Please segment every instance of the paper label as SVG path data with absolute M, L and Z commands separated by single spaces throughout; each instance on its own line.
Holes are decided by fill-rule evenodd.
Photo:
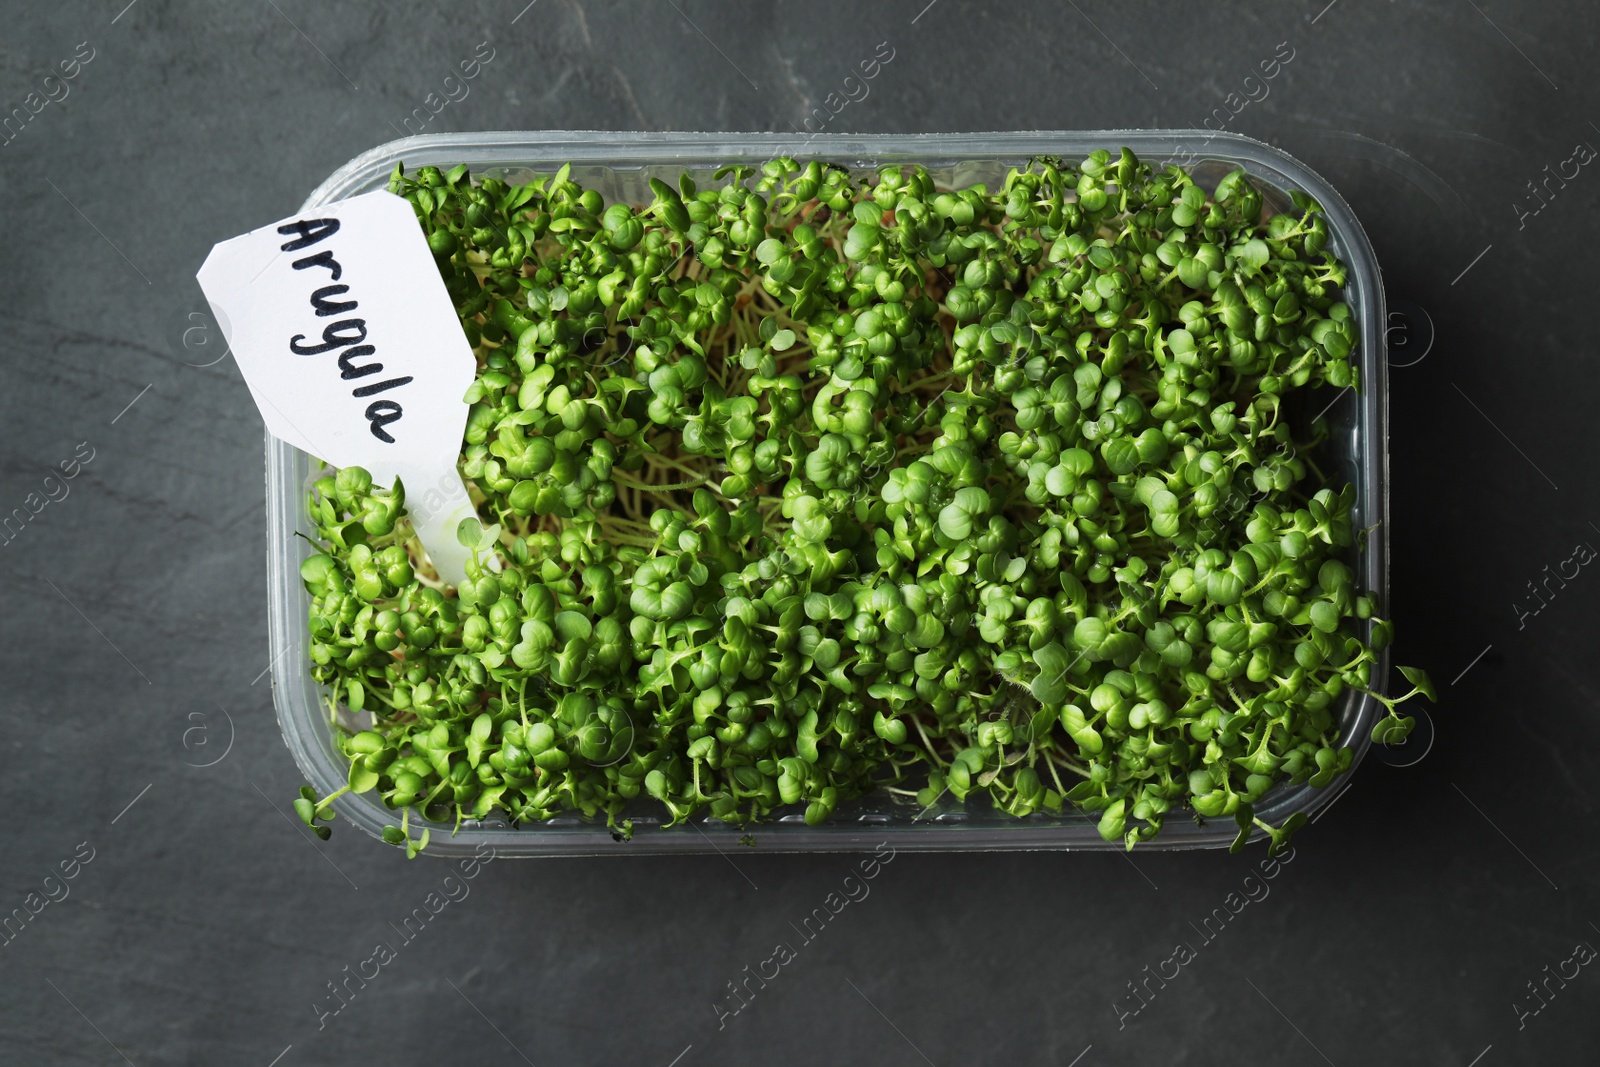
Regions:
M 469 553 L 456 539 L 457 523 L 476 513 L 455 466 L 469 409 L 462 397 L 474 379 L 475 359 L 411 205 L 400 196 L 382 190 L 316 208 L 216 245 L 196 275 L 270 433 L 336 467 L 362 466 L 379 486 L 389 487 L 398 475 L 406 489 L 406 510 L 429 558 L 446 581 L 460 585 Z

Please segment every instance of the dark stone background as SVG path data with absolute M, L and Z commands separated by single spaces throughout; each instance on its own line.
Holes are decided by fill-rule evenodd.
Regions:
M 22 1064 L 511 1063 L 541 1064 L 916 1063 L 1505 1064 L 1593 1060 L 1600 975 L 1584 971 L 1520 1029 L 1515 999 L 1597 931 L 1595 577 L 1585 572 L 1535 617 L 1513 610 L 1528 581 L 1600 536 L 1593 455 L 1595 215 L 1600 179 L 1587 168 L 1534 217 L 1527 183 L 1600 136 L 1593 73 L 1597 12 L 1578 2 L 1200 4 L 988 4 L 917 0 L 875 5 L 537 2 L 430 4 L 78 2 L 11 3 L 0 14 L 0 101 L 9 112 L 84 40 L 95 57 L 14 141 L 2 147 L 0 510 L 10 511 L 85 440 L 95 458 L 4 550 L 1 908 L 16 908 L 82 841 L 95 851 L 70 888 L 0 951 L 0 1062 Z M 311 1006 L 446 875 L 440 860 L 410 862 L 352 830 L 316 844 L 284 815 L 300 778 L 274 722 L 267 666 L 261 425 L 235 368 L 181 342 L 203 304 L 192 275 L 213 243 L 288 214 L 338 165 L 379 142 L 482 40 L 496 51 L 468 98 L 445 109 L 429 129 L 789 130 L 883 40 L 896 57 L 833 130 L 889 131 L 1196 126 L 1286 40 L 1295 59 L 1229 127 L 1284 147 L 1330 178 L 1366 223 L 1394 299 L 1420 304 L 1438 327 L 1428 358 L 1392 373 L 1393 598 L 1400 661 L 1428 667 L 1443 691 L 1437 745 L 1409 769 L 1367 760 L 1333 813 L 1306 830 L 1270 889 L 1120 1030 L 1112 1002 L 1242 882 L 1262 854 L 901 855 L 777 981 L 719 1032 L 711 1005 L 850 869 L 838 855 L 659 858 L 496 862 L 324 1030 Z M 226 759 L 198 769 L 226 738 L 225 708 L 237 733 Z

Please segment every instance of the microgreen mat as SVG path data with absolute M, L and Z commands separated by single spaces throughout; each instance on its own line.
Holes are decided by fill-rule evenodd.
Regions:
M 349 785 L 324 799 L 303 789 L 298 813 L 323 836 L 335 795 L 374 792 L 403 817 L 385 838 L 416 854 L 411 819 L 537 821 L 577 811 L 628 835 L 643 803 L 670 825 L 696 815 L 749 824 L 791 809 L 818 825 L 854 796 L 887 789 L 914 815 L 950 795 L 1019 816 L 1079 809 L 1129 848 L 1158 834 L 1168 816 L 1234 820 L 1241 844 L 1259 827 L 1280 847 L 1304 816 L 1270 827 L 1253 808 L 1284 782 L 1325 786 L 1352 763 L 1336 712 L 1346 689 L 1368 692 L 1385 707 L 1372 739 L 1397 743 L 1412 725 L 1395 705 L 1433 687 L 1423 672 L 1401 667 L 1416 688 L 1396 700 L 1369 690 L 1391 627 L 1357 577 L 1356 489 L 1332 475 L 1322 386 L 1360 388 L 1353 319 L 1321 206 L 1300 192 L 1278 213 L 1241 170 L 1207 192 L 1179 167 L 1152 168 L 1125 149 L 1076 162 L 1036 157 L 995 187 L 939 188 L 923 167 L 889 165 L 864 175 L 814 160 L 722 168 L 707 186 L 651 180 L 649 205 L 611 204 L 561 171 L 520 186 L 427 166 L 389 185 L 412 203 L 479 362 L 458 466 L 479 510 L 458 532 L 473 556 L 465 585 L 447 588 L 427 564 L 406 517 L 403 485 L 380 491 L 359 467 L 327 472 L 308 492 L 316 552 L 304 564 L 314 668 L 341 728 Z

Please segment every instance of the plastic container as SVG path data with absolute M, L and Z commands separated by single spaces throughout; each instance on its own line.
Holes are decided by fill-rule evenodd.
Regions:
M 716 166 L 739 161 L 759 163 L 775 156 L 826 159 L 859 169 L 891 163 L 922 163 L 940 183 L 999 182 L 1008 168 L 1040 153 L 1078 160 L 1094 149 L 1129 147 L 1144 161 L 1180 163 L 1204 186 L 1242 166 L 1274 207 L 1288 209 L 1288 190 L 1303 189 L 1324 207 L 1333 250 L 1349 268 L 1345 297 L 1360 324 L 1360 392 L 1353 398 L 1328 393 L 1332 450 L 1343 477 L 1356 485 L 1355 526 L 1372 530 L 1354 566 L 1365 586 L 1387 601 L 1387 377 L 1384 294 L 1374 252 L 1350 208 L 1322 177 L 1277 148 L 1236 134 L 1201 131 L 1089 131 L 913 135 L 823 135 L 559 132 L 418 135 L 374 148 L 341 167 L 310 195 L 303 210 L 384 187 L 394 166 L 468 164 L 472 171 L 516 183 L 572 163 L 572 176 L 610 199 L 649 202 L 646 179 L 659 176 L 672 184 L 683 169 L 708 178 Z M 464 822 L 458 832 L 434 823 L 426 855 L 459 856 L 487 844 L 501 857 L 698 853 L 736 849 L 740 836 L 753 833 L 762 852 L 869 851 L 886 840 L 899 851 L 1121 849 L 1121 841 L 1104 842 L 1091 821 L 1078 811 L 1015 817 L 945 795 L 930 811 L 881 793 L 841 805 L 830 823 L 808 828 L 798 812 L 746 829 L 703 817 L 665 831 L 654 802 L 642 803 L 631 841 L 617 842 L 604 824 L 573 815 L 515 828 L 503 821 Z M 334 746 L 322 694 L 310 675 L 308 599 L 297 572 L 310 548 L 295 532 L 310 533 L 302 502 L 316 461 L 269 435 L 266 440 L 270 635 L 275 702 L 283 736 L 305 778 L 322 796 L 344 784 L 348 766 Z M 1210 819 L 1204 827 L 1174 811 L 1160 835 L 1141 849 L 1225 848 L 1237 834 L 1232 818 Z M 1347 773 L 1323 790 L 1305 786 L 1275 789 L 1258 807 L 1258 815 L 1275 824 L 1296 812 L 1312 812 L 1331 802 L 1350 779 Z M 1338 708 L 1342 740 L 1359 764 L 1368 747 L 1376 702 L 1348 690 Z M 342 822 L 376 836 L 400 818 L 371 793 L 335 801 Z M 1373 678 L 1387 677 L 1388 649 L 1380 655 Z

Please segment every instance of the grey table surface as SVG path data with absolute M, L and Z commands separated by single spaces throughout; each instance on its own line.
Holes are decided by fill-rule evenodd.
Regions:
M 377 6 L 100 0 L 0 8 L 0 103 L 31 116 L 0 148 L 4 241 L 0 245 L 0 512 L 23 506 L 63 460 L 82 470 L 0 550 L 4 748 L 0 910 L 40 908 L 0 945 L 0 1062 L 11 1064 L 720 1063 L 1497 1064 L 1593 1061 L 1600 977 L 1568 963 L 1580 943 L 1598 944 L 1596 578 L 1582 572 L 1535 614 L 1526 585 L 1600 536 L 1593 443 L 1596 176 L 1545 182 L 1584 143 L 1598 145 L 1592 4 L 1319 0 L 1281 4 L 793 4 L 501 2 Z M 903 855 L 736 1016 L 712 1007 L 850 872 L 843 856 L 646 857 L 489 863 L 412 943 L 391 932 L 453 869 L 344 832 L 318 844 L 284 814 L 300 777 L 280 738 L 267 679 L 261 424 L 237 370 L 206 337 L 194 272 L 213 243 L 289 214 L 341 162 L 385 140 L 484 41 L 495 57 L 428 129 L 794 130 L 884 41 L 894 57 L 829 129 L 853 132 L 1198 126 L 1221 106 L 1231 128 L 1286 148 L 1330 178 L 1366 223 L 1392 300 L 1425 309 L 1437 336 L 1422 360 L 1416 343 L 1392 374 L 1392 603 L 1403 661 L 1428 667 L 1443 691 L 1433 748 L 1407 768 L 1367 761 L 1338 805 L 1297 839 L 1292 861 L 1261 879 L 1261 853 Z M 386 940 L 397 957 L 340 1008 L 329 991 Z M 1249 887 L 1254 899 L 1213 939 L 1196 926 Z M 1293 51 L 1265 95 L 1245 78 L 1282 49 Z M 1181 941 L 1196 953 L 1174 978 L 1148 982 Z

